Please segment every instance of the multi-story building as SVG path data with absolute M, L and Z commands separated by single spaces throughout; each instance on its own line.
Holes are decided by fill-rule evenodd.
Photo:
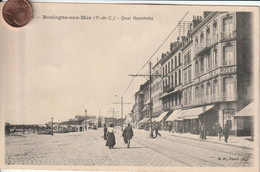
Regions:
M 135 103 L 133 107 L 133 120 L 134 120 L 133 124 L 135 128 L 139 128 L 139 121 L 143 119 L 141 115 L 141 113 L 144 107 L 144 93 L 143 88 L 144 90 L 144 85 L 141 85 L 139 89 L 140 90 L 135 93 Z
M 191 90 L 187 80 L 187 85 L 183 91 L 184 100 L 183 103 L 183 111 L 181 115 L 183 119 L 199 119 L 199 124 L 205 123 L 209 134 L 214 133 L 214 127 L 218 122 L 222 127 L 227 123 L 232 131 L 234 131 L 234 114 L 240 110 L 245 106 L 252 101 L 251 95 L 252 83 L 252 73 L 251 69 L 252 61 L 252 39 L 250 34 L 252 17 L 250 13 L 240 12 L 213 12 L 209 13 L 204 13 L 204 19 L 199 25 L 190 32 L 193 40 L 193 53 L 191 65 L 194 69 L 192 73 L 192 86 Z M 183 66 L 184 71 L 189 64 L 188 64 Z
M 152 79 L 151 98 L 152 96 L 152 117 L 158 117 L 162 112 L 162 100 L 160 98 L 161 95 L 163 90 L 162 82 L 161 75 L 162 77 L 161 64 L 161 60 L 163 59 L 159 59 L 156 64 L 153 66 Z

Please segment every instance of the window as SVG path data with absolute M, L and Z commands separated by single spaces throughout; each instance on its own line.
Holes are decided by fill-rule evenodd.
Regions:
M 199 47 L 198 46 L 198 38 L 196 36 L 195 43 L 195 48 Z
M 164 66 L 163 69 L 163 77 L 165 75 L 164 70 Z
M 184 94 L 184 105 L 187 105 L 187 91 L 185 89 Z
M 199 100 L 199 88 L 197 87 L 195 87 L 195 100 L 197 104 Z
M 227 17 L 223 19 L 223 31 L 224 35 L 223 35 L 225 38 L 231 36 L 233 33 L 233 20 L 232 16 L 228 16 L 230 17 Z
M 213 88 L 212 92 L 213 96 L 213 100 L 216 101 L 217 89 L 217 80 L 214 80 L 213 82 L 213 86 L 212 90 Z
M 187 58 L 188 64 L 191 63 L 191 50 L 189 50 L 188 53 L 187 57 L 188 59 Z
M 188 83 L 192 82 L 191 81 L 191 68 L 189 68 L 188 71 Z
M 173 59 L 171 59 L 171 70 L 173 70 Z
M 201 74 L 205 73 L 204 72 L 204 59 L 205 59 L 203 55 L 201 58 Z
M 175 86 L 177 86 L 178 85 L 177 80 L 177 72 L 175 72 Z
M 234 64 L 234 57 L 233 46 L 232 45 L 230 46 L 225 46 L 224 49 L 224 54 L 223 59 L 224 57 L 223 61 L 224 65 L 230 65 Z
M 179 105 L 181 105 L 181 98 L 182 96 L 180 92 L 179 97 Z
M 168 73 L 170 73 L 170 62 L 168 62 Z
M 181 84 L 181 70 L 179 70 L 179 84 Z
M 195 63 L 195 76 L 198 76 L 199 74 L 199 62 L 197 60 Z
M 167 63 L 165 66 L 165 75 L 167 75 Z
M 210 94 L 210 82 L 208 82 L 206 86 L 206 96 L 209 96 Z
M 178 105 L 177 96 L 177 94 L 175 94 L 175 105 Z
M 217 22 L 214 22 L 213 27 L 213 33 L 212 34 L 214 38 L 217 34 Z
M 187 74 L 186 70 L 182 73 L 184 73 L 184 84 L 187 84 Z
M 207 70 L 210 71 L 211 69 L 211 58 L 210 54 L 207 54 Z
M 206 31 L 206 42 L 207 46 L 210 46 L 210 31 L 209 27 Z
M 174 87 L 173 80 L 174 82 L 173 78 L 173 75 L 171 75 L 171 79 L 172 83 L 171 87 L 173 88 Z
M 187 103 L 190 104 L 191 104 L 192 97 L 191 94 L 191 89 L 188 89 L 188 98 L 186 99 L 188 99 Z
M 204 35 L 205 34 L 201 33 L 200 38 L 200 44 L 203 44 L 204 40 Z
M 201 87 L 201 99 L 204 100 L 204 96 L 205 92 L 204 88 L 204 84 L 202 84 Z
M 179 65 L 181 65 L 181 53 L 178 54 L 179 61 Z
M 216 67 L 217 67 L 217 49 L 213 50 L 213 66 Z
M 175 69 L 177 66 L 177 56 L 174 57 L 175 65 Z
M 224 92 L 225 100 L 233 100 L 234 96 L 235 96 L 234 83 L 234 79 L 232 78 L 225 78 L 224 81 Z
M 185 53 L 184 56 L 184 66 L 187 65 L 188 61 L 187 63 L 187 53 Z

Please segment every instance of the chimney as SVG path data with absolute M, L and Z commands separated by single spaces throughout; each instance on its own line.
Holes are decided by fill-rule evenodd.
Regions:
M 174 47 L 174 43 L 170 43 L 170 51 L 173 51 Z
M 202 16 L 194 16 L 192 22 L 192 26 L 193 28 L 192 29 L 196 28 L 200 23 L 202 20 Z
M 166 57 L 166 54 L 164 53 L 163 52 L 161 56 L 162 58 L 162 59 Z

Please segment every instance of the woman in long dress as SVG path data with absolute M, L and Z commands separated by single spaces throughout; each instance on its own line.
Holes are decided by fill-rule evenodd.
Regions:
M 107 146 L 111 149 L 112 147 L 113 149 L 116 143 L 115 138 L 115 134 L 114 136 L 115 131 L 113 127 L 113 124 L 110 124 L 110 127 L 108 127 L 107 135 L 107 139 L 106 146 Z

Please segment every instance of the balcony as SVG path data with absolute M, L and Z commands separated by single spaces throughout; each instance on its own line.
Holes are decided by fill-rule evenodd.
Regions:
M 232 31 L 228 32 L 222 32 L 221 35 L 221 41 L 227 41 L 225 40 L 235 39 L 237 35 L 236 36 L 236 31 Z
M 200 43 L 198 46 L 195 46 L 195 54 L 198 56 L 207 50 L 211 45 L 211 39 L 206 39 L 205 41 L 201 42 Z

